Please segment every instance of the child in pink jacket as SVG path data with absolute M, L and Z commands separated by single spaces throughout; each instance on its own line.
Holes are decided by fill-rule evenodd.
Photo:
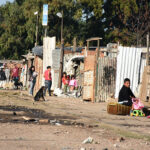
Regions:
M 73 91 L 76 87 L 77 89 L 77 81 L 74 76 L 73 74 L 71 77 L 70 83 L 69 81 L 70 91 Z

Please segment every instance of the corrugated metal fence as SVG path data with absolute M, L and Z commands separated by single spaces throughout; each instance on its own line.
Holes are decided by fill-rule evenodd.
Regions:
M 96 101 L 99 102 L 105 102 L 108 98 L 109 97 L 115 94 L 115 88 L 116 72 L 116 58 L 104 57 L 103 58 L 99 58 L 98 65 L 98 75 L 97 92 Z
M 116 89 L 115 96 L 117 99 L 119 91 L 123 84 L 123 82 L 125 78 L 129 78 L 131 81 L 131 88 L 134 93 L 137 89 L 140 77 L 139 74 L 140 74 L 141 62 L 141 55 L 142 49 L 140 48 L 129 47 L 125 47 L 119 46 L 119 52 L 117 58 L 117 70 L 116 85 Z

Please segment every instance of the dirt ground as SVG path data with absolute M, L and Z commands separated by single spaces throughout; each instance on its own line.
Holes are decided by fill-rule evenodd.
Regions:
M 47 101 L 43 102 L 34 102 L 32 97 L 28 96 L 25 91 L 14 91 L 0 90 L 0 150 L 7 150 L 9 149 L 14 150 L 102 150 L 106 149 L 111 150 L 146 150 L 150 149 L 150 129 L 149 131 L 150 124 L 150 120 L 145 117 L 134 117 L 126 116 L 108 115 L 106 109 L 107 103 L 96 103 L 84 102 L 80 99 L 70 98 L 46 97 Z M 81 143 L 88 137 L 92 137 L 93 142 L 88 144 Z

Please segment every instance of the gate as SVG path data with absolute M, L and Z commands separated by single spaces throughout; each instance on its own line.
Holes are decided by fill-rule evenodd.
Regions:
M 98 71 L 97 84 L 96 82 L 97 86 L 96 91 L 97 94 L 96 98 L 96 102 L 104 102 L 109 98 L 107 97 L 111 97 L 114 96 L 115 92 L 115 87 L 116 73 L 116 69 L 117 59 L 113 57 L 114 58 L 106 57 L 102 57 L 104 58 L 99 58 L 98 63 Z

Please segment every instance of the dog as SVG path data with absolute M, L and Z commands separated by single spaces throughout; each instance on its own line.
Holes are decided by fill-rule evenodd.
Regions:
M 14 82 L 15 89 L 18 89 L 18 87 L 21 91 L 23 88 L 23 83 L 21 82 Z
M 40 101 L 42 99 L 44 101 L 45 101 L 44 94 L 45 86 L 42 86 L 36 94 L 34 98 L 35 101 Z

